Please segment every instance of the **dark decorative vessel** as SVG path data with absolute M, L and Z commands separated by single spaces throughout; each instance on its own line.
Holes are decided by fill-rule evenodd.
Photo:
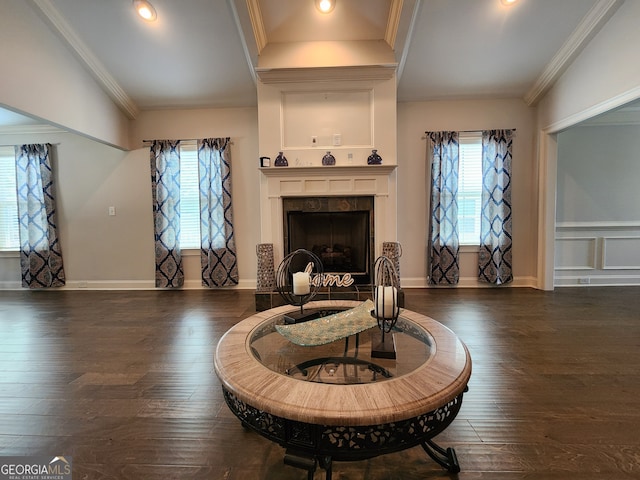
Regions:
M 327 151 L 325 155 L 323 156 L 322 161 L 322 165 L 328 166 L 335 165 L 336 161 L 334 156 L 332 155 L 330 151 Z
M 274 164 L 274 166 L 279 167 L 284 167 L 288 166 L 288 162 L 282 151 L 280 151 L 275 159 Z
M 381 165 L 382 163 L 382 158 L 377 154 L 377 150 L 373 149 L 375 150 L 372 150 L 372 154 L 368 157 L 367 162 L 370 165 Z

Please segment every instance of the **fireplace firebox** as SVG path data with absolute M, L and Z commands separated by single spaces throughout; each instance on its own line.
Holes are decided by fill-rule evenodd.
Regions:
M 374 198 L 370 196 L 339 196 L 334 197 L 283 197 L 284 231 L 284 241 L 285 255 L 300 248 L 308 249 L 321 259 L 325 273 L 350 274 L 357 284 L 363 285 L 371 283 L 371 266 L 373 262 L 374 228 Z

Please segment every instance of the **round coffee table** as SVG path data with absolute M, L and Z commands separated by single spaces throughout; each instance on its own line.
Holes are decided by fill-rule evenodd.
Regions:
M 397 354 L 397 359 L 371 357 L 371 342 L 379 340 L 380 330 L 372 328 L 324 345 L 298 346 L 276 331 L 276 325 L 285 324 L 284 314 L 295 311 L 297 307 L 283 306 L 255 314 L 232 327 L 219 341 L 214 358 L 215 371 L 221 382 L 226 403 L 243 424 L 285 447 L 285 463 L 308 470 L 310 480 L 318 464 L 325 469 L 327 480 L 331 478 L 332 461 L 361 460 L 421 445 L 432 459 L 453 473 L 460 470 L 454 450 L 441 448 L 431 440 L 449 425 L 457 415 L 471 374 L 471 359 L 467 348 L 452 331 L 431 318 L 405 309 L 401 311 L 393 336 Z M 306 310 L 318 309 L 324 315 L 359 307 L 362 302 L 332 300 L 312 302 L 305 306 Z

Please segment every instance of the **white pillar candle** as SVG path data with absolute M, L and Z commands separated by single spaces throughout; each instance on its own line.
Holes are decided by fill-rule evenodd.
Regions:
M 399 307 L 397 301 L 397 289 L 392 286 L 377 286 L 376 288 L 375 297 L 376 317 L 387 319 L 395 318 L 399 312 Z
M 293 291 L 294 295 L 298 295 L 302 296 L 310 293 L 310 276 L 308 272 L 297 272 L 293 274 Z

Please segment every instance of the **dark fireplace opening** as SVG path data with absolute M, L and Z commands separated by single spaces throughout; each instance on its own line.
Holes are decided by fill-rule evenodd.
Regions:
M 285 255 L 300 248 L 307 249 L 319 257 L 322 262 L 325 273 L 345 274 L 350 273 L 356 284 L 370 284 L 370 272 L 372 261 L 373 229 L 373 197 L 295 197 L 297 198 L 283 198 Z

